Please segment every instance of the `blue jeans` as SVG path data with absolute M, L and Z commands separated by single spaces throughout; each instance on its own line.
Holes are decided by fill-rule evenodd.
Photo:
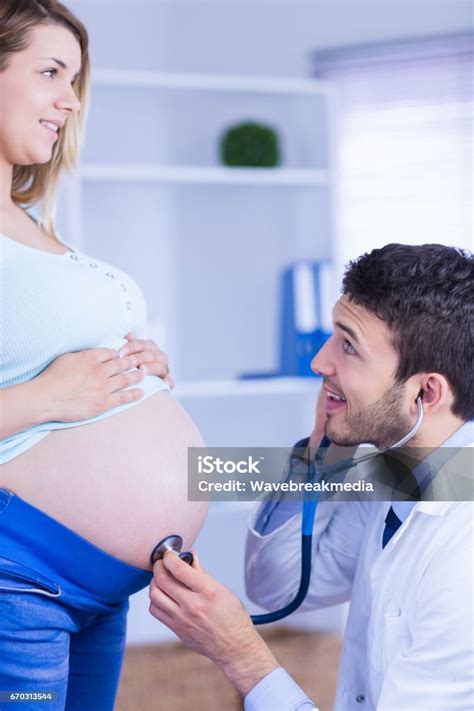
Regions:
M 18 706 L 24 711 L 108 711 L 113 709 L 124 652 L 128 596 L 149 584 L 152 576 L 150 572 L 131 566 L 108 554 L 17 496 L 11 491 L 0 489 L 0 692 L 27 692 L 53 695 L 55 700 L 41 703 L 35 700 L 23 702 Z M 0 701 L 0 711 L 10 711 L 16 706 Z

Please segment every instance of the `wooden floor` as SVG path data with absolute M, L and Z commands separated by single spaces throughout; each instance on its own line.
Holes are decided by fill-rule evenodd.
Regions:
M 131 647 L 127 649 L 115 711 L 238 711 L 242 709 L 241 699 L 218 669 L 206 659 L 188 650 L 180 644 L 159 645 Z M 279 628 L 262 633 L 278 660 L 316 703 L 321 711 L 332 711 L 340 651 L 340 639 L 336 636 L 323 633 L 310 633 Z

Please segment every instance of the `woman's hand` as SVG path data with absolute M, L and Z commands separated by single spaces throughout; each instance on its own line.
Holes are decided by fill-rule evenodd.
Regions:
M 115 407 L 137 401 L 144 395 L 143 388 L 128 388 L 141 382 L 148 373 L 161 377 L 172 388 L 174 384 L 169 372 L 168 358 L 153 341 L 136 339 L 130 332 L 126 337 L 128 342 L 119 352 L 113 349 L 105 348 L 91 349 L 79 352 L 63 354 L 54 360 L 41 374 L 31 381 L 35 400 L 40 410 L 36 419 L 41 422 L 50 421 L 72 422 L 89 419 Z
M 64 354 L 55 359 L 41 374 L 30 382 L 35 387 L 34 395 L 36 402 L 41 405 L 43 411 L 41 421 L 52 421 L 70 422 L 84 420 L 98 415 L 112 408 L 139 400 L 145 392 L 141 388 L 123 389 L 142 381 L 146 374 L 141 370 L 131 370 L 139 365 L 138 356 L 121 357 L 117 351 L 109 348 L 98 348 L 77 352 Z
M 191 649 L 209 658 L 219 667 L 244 697 L 264 677 L 279 666 L 273 655 L 255 629 L 247 612 L 238 598 L 228 589 L 213 578 L 203 570 L 194 551 L 194 562 L 192 568 L 173 553 L 167 552 L 162 560 L 156 562 L 153 569 L 154 577 L 149 589 L 150 605 L 149 610 L 151 614 L 174 631 L 177 636 Z
M 170 374 L 168 357 L 165 353 L 161 351 L 155 342 L 151 340 L 136 339 L 132 333 L 128 333 L 126 337 L 128 343 L 120 349 L 120 356 L 126 356 L 135 355 L 138 359 L 138 369 L 147 374 L 156 375 L 165 381 L 171 389 L 174 387 L 174 382 Z

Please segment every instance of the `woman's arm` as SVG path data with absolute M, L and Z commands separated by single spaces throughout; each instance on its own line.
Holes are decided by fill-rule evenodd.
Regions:
M 45 405 L 41 397 L 38 397 L 38 384 L 36 378 L 27 382 L 4 388 L 0 392 L 0 439 L 4 439 L 16 433 L 47 420 L 45 413 Z
M 109 348 L 100 348 L 64 354 L 55 359 L 40 375 L 26 382 L 0 389 L 0 439 L 4 439 L 16 433 L 38 424 L 49 421 L 72 422 L 88 419 L 112 408 L 136 401 L 143 396 L 142 388 L 123 389 L 137 384 L 149 373 L 163 378 L 172 387 L 167 358 L 154 342 L 135 339 L 132 333 L 126 336 L 128 343 L 120 352 Z
M 0 438 L 3 439 L 34 425 L 49 421 L 73 422 L 93 417 L 113 407 L 135 401 L 143 395 L 143 391 L 138 388 L 121 392 L 126 387 L 140 382 L 146 375 L 140 370 L 126 372 L 139 364 L 136 356 L 121 358 L 116 350 L 105 348 L 100 348 L 74 353 L 69 353 L 59 356 L 38 376 L 28 381 L 0 390 Z

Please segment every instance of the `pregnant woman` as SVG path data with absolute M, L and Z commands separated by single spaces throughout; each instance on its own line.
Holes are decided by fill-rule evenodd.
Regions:
M 56 236 L 52 219 L 55 188 L 62 170 L 73 166 L 89 80 L 88 41 L 84 26 L 62 5 L 52 0 L 2 0 L 0 7 L 0 94 L 3 100 L 0 121 L 0 333 L 2 345 L 0 375 L 0 693 L 24 691 L 24 708 L 38 708 L 37 700 L 55 697 L 48 705 L 49 711 L 108 711 L 113 709 L 124 649 L 125 623 L 129 595 L 148 585 L 151 579 L 150 552 L 160 539 L 174 531 L 182 535 L 186 549 L 193 543 L 206 514 L 206 505 L 186 501 L 187 447 L 203 445 L 195 425 L 170 394 L 166 358 L 153 342 L 140 338 L 146 319 L 144 297 L 136 284 L 121 270 L 69 247 Z M 24 209 L 42 200 L 42 220 L 36 223 Z M 111 224 L 110 239 L 112 258 L 114 238 Z

